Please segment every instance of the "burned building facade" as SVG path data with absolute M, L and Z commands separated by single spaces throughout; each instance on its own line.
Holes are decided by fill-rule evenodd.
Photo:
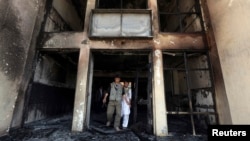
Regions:
M 248 57 L 249 52 L 248 33 L 248 19 L 250 2 L 242 0 L 222 0 L 218 1 L 208 0 L 77 0 L 11 0 L 5 1 L 1 0 L 0 5 L 0 21 L 1 26 L 0 39 L 0 130 L 0 135 L 8 134 L 10 128 L 17 128 L 31 122 L 52 117 L 56 117 L 68 114 L 72 115 L 72 131 L 81 132 L 85 129 L 91 127 L 93 99 L 93 94 L 99 85 L 107 86 L 112 81 L 114 74 L 120 73 L 122 78 L 130 81 L 133 90 L 131 123 L 135 124 L 141 121 L 147 125 L 147 130 L 158 136 L 166 136 L 172 132 L 189 133 L 195 135 L 204 133 L 209 124 L 227 124 L 250 123 L 248 116 L 250 109 L 247 101 L 250 97 L 248 93 L 249 69 Z

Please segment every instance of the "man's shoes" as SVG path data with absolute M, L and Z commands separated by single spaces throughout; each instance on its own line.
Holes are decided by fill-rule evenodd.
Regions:
M 106 124 L 106 126 L 110 126 L 110 122 L 108 121 Z
M 121 131 L 122 130 L 118 127 L 115 127 L 116 132 L 117 131 Z
M 122 127 L 123 130 L 127 130 L 127 127 Z

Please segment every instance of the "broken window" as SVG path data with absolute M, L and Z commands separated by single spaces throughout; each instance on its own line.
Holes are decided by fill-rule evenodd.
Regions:
M 209 57 L 207 51 L 191 52 L 167 52 L 163 52 L 164 56 L 164 71 L 165 89 L 168 123 L 170 132 L 184 133 L 197 134 L 206 134 L 207 129 L 207 125 L 217 123 L 217 117 L 214 99 L 214 92 L 213 81 L 211 75 L 211 71 L 209 63 Z
M 160 31 L 163 32 L 199 32 L 203 31 L 201 13 L 200 7 L 199 0 L 157 0 L 158 4 Z

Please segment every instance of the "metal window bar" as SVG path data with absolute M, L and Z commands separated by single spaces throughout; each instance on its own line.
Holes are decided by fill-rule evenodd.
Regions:
M 190 90 L 201 90 L 199 89 L 208 90 L 213 90 L 215 88 L 211 87 L 203 87 L 201 88 L 193 88 Z
M 165 67 L 162 69 L 167 70 L 174 70 L 185 71 L 187 69 L 183 68 L 165 68 Z
M 218 113 L 214 112 L 191 112 L 193 113 L 189 112 L 177 111 L 167 111 L 166 114 L 177 115 L 195 115 L 193 114 L 198 115 L 215 115 Z
M 188 69 L 190 71 L 209 71 L 209 68 L 198 68 L 196 69 Z M 164 70 L 177 70 L 184 71 L 187 69 L 184 68 L 165 68 L 164 66 Z
M 199 1 L 195 0 L 195 4 L 191 7 L 189 11 L 191 11 L 194 7 L 195 11 L 196 12 L 192 12 L 182 13 L 183 14 L 189 15 L 189 14 L 197 16 L 192 20 L 192 22 L 182 31 L 184 32 L 192 25 L 197 18 L 201 18 L 200 14 L 201 16 L 200 4 L 199 6 Z M 205 28 L 202 27 L 202 31 L 205 31 L 203 29 Z M 201 20 L 200 20 L 200 22 L 203 22 Z M 201 24 L 203 23 L 201 23 L 199 23 Z
M 183 14 L 181 15 L 188 14 L 196 14 L 196 15 L 200 13 L 196 12 L 173 12 L 175 13 L 171 12 L 159 12 L 159 14 L 170 15 L 179 15 Z
M 175 90 L 174 81 L 173 74 L 173 70 L 170 70 L 171 76 L 170 74 L 171 78 L 171 83 L 172 87 L 171 85 L 172 93 L 171 92 L 172 96 L 175 94 Z
M 199 18 L 198 14 L 193 14 L 194 15 L 196 15 L 196 17 L 190 22 L 186 28 L 185 27 L 184 29 L 182 24 L 185 19 L 188 15 L 193 15 L 191 14 L 178 13 L 180 14 L 177 14 L 179 18 L 179 26 L 176 30 L 177 32 L 180 28 L 180 32 L 184 32 L 194 23 L 197 18 Z M 201 31 L 202 33 L 203 30 L 203 26 Z M 182 17 L 184 14 L 185 16 L 182 18 Z
M 151 61 L 148 65 L 148 76 L 147 91 L 147 98 L 148 102 L 147 107 L 147 120 L 148 126 L 149 124 L 151 129 L 153 127 L 151 127 L 152 125 L 152 117 L 153 119 L 152 110 L 153 112 L 152 105 L 152 100 L 151 96 L 152 88 L 152 74 L 150 70 L 152 68 L 152 64 Z
M 177 29 L 176 28 L 175 32 L 178 32 L 179 29 L 179 32 L 185 32 L 192 23 L 198 18 L 200 18 L 201 25 L 202 29 L 203 32 L 205 28 L 204 27 L 204 23 L 203 25 L 204 20 L 202 19 L 202 15 L 200 5 L 201 7 L 199 0 L 195 0 L 195 2 L 194 6 L 190 9 L 194 8 L 195 8 L 195 12 L 180 12 L 179 6 L 180 4 L 179 0 L 174 1 L 176 2 L 177 12 L 163 12 L 159 10 L 158 13 L 159 20 L 159 24 L 160 28 L 161 28 L 161 16 L 159 15 L 177 15 L 179 20 L 179 25 Z M 186 13 L 186 15 L 190 14 L 194 14 L 198 16 L 189 24 L 187 28 L 183 29 L 182 24 L 182 20 L 183 20 L 181 16 L 181 15 L 185 15 Z M 192 10 L 188 10 L 190 11 Z M 161 30 L 163 29 L 159 29 Z
M 188 28 L 189 30 L 189 28 L 196 20 L 197 19 L 200 17 L 196 14 L 195 13 L 196 17 L 191 21 L 193 22 L 189 22 L 191 23 L 182 31 L 185 32 Z M 203 32 L 203 28 L 202 26 L 202 30 Z M 184 17 L 184 19 L 185 19 L 185 18 Z
M 123 2 L 124 1 L 120 0 L 120 4 L 119 7 L 120 5 L 119 9 L 122 9 L 123 3 Z
M 214 109 L 217 114 L 218 112 L 217 111 L 215 97 L 215 89 L 213 81 L 214 83 L 214 79 L 212 74 L 213 70 L 212 72 L 212 66 L 211 65 L 209 52 L 206 52 L 207 57 L 208 59 L 207 60 L 209 69 L 211 70 L 209 71 L 211 83 L 212 92 L 213 104 L 214 102 L 215 109 Z M 218 121 L 218 114 L 215 115 L 216 119 L 216 123 L 218 123 L 219 119 Z
M 180 14 L 178 14 L 179 22 L 180 33 L 181 31 L 182 33 L 182 19 Z M 180 11 L 179 6 L 179 0 L 176 1 L 177 9 L 177 13 L 181 12 Z M 177 31 L 179 30 L 177 29 L 176 29 Z
M 206 30 L 205 29 L 204 20 L 202 15 L 201 8 L 200 0 L 195 0 L 195 11 L 199 11 L 197 12 L 200 19 L 201 27 L 202 27 L 202 31 Z
M 121 18 L 120 21 L 121 22 L 121 28 L 120 28 L 120 36 L 122 36 L 122 28 L 123 27 L 122 24 L 123 24 L 123 12 L 122 12 L 122 9 L 120 10 L 121 17 L 120 18 Z M 123 8 L 121 7 L 121 8 Z M 122 3 L 122 2 L 121 2 Z M 122 5 L 122 4 L 121 5 Z
M 190 71 L 209 71 L 209 68 L 196 68 L 194 69 L 187 69 Z
M 166 111 L 166 114 L 177 115 L 190 115 L 191 124 L 192 124 L 193 135 L 196 135 L 194 120 L 194 115 L 215 115 L 216 119 L 216 122 L 218 122 L 218 117 L 216 108 L 215 97 L 215 91 L 213 81 L 213 77 L 211 73 L 212 73 L 211 64 L 209 58 L 209 53 L 206 51 L 204 55 L 206 55 L 208 59 L 207 58 L 208 64 L 208 68 L 204 69 L 188 69 L 187 58 L 187 52 L 184 52 L 184 56 L 185 67 L 184 69 L 174 68 L 164 68 L 164 70 L 167 70 L 171 72 L 172 75 L 173 71 L 174 70 L 182 70 L 186 72 L 186 80 L 188 92 L 189 106 L 190 110 L 189 112 L 179 111 Z M 210 90 L 212 94 L 212 97 L 214 104 L 213 108 L 214 112 L 195 112 L 193 111 L 191 95 L 192 94 L 191 91 L 196 90 L 203 90 L 201 89 L 206 90 Z M 191 70 L 204 70 L 209 71 L 210 76 L 211 80 L 211 87 L 194 88 L 190 88 L 190 84 L 189 71 L 193 71 Z M 174 85 L 172 85 L 172 94 L 174 90 Z M 171 79 L 172 83 L 173 83 L 173 79 L 172 81 Z M 199 53 L 203 54 L 202 52 Z M 171 77 L 172 80 L 172 76 Z
M 189 72 L 187 68 L 188 68 L 187 63 L 187 55 L 185 51 L 184 53 L 184 57 L 186 72 L 186 80 L 188 92 L 189 105 L 189 109 L 191 114 L 190 115 L 192 127 L 193 135 L 196 135 L 195 127 L 194 123 L 193 110 L 191 95 L 190 87 Z

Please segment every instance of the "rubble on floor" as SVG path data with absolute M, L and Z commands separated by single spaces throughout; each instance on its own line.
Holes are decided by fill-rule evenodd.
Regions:
M 82 132 L 71 132 L 72 116 L 62 116 L 64 117 L 43 120 L 30 123 L 26 124 L 23 128 L 13 129 L 10 130 L 9 135 L 4 136 L 0 138 L 1 141 L 169 141 L 184 141 L 182 140 L 189 141 L 207 141 L 207 137 L 205 136 L 179 135 L 177 136 L 173 134 L 169 136 L 165 137 L 157 137 L 153 135 L 143 132 L 134 131 L 133 129 L 121 132 L 112 133 L 112 134 L 108 133 L 108 134 L 100 132 L 91 128 Z M 92 127 L 96 126 L 95 124 L 91 124 Z

